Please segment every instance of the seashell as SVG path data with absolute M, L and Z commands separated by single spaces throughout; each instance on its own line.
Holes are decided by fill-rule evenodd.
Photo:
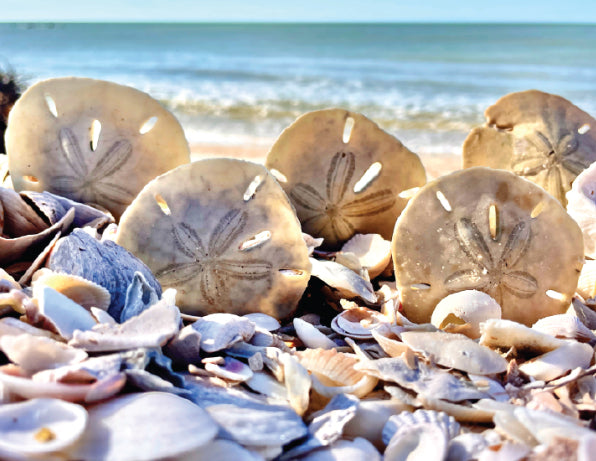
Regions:
M 91 313 L 97 322 L 98 323 L 103 323 L 113 325 L 117 323 L 115 319 L 109 315 L 106 311 L 95 307 L 91 307 L 90 310 Z
M 150 460 L 175 457 L 199 449 L 209 443 L 217 435 L 218 428 L 206 412 L 198 406 L 183 398 L 171 394 L 159 392 L 149 392 L 140 394 L 131 394 L 115 398 L 107 402 L 94 405 L 88 409 L 89 418 L 88 427 L 83 436 L 69 454 L 72 459 L 83 459 L 124 461 L 131 460 Z
M 596 260 L 586 260 L 581 270 L 576 291 L 581 296 L 588 302 L 593 304 L 593 301 L 596 297 Z M 596 221 L 596 203 L 595 208 L 594 215 L 592 219 Z M 596 250 L 592 253 L 596 256 Z M 584 234 L 584 243 L 586 238 Z
M 309 396 L 312 383 L 311 377 L 309 373 L 296 357 L 287 353 L 279 353 L 279 363 L 283 366 L 284 382 L 288 395 L 288 402 L 294 411 L 302 417 L 309 407 L 310 396 Z
M 370 393 L 377 383 L 378 379 L 355 369 L 354 366 L 358 363 L 358 359 L 350 355 L 344 353 L 338 352 L 334 349 L 327 350 L 317 349 L 307 349 L 307 350 L 295 353 L 301 364 L 311 373 L 313 382 L 313 389 L 320 395 L 329 399 L 336 395 L 343 393 L 347 394 L 351 394 L 361 398 Z
M 71 233 L 57 242 L 49 258 L 47 265 L 52 271 L 76 275 L 93 282 L 107 289 L 111 295 L 111 302 L 108 311 L 113 318 L 118 319 L 125 304 L 126 292 L 133 279 L 135 272 L 141 272 L 149 284 L 156 290 L 157 294 L 161 297 L 161 287 L 147 266 L 123 248 L 111 241 L 101 242 L 91 236 L 81 229 L 76 229 Z
M 480 338 L 480 323 L 485 321 L 490 318 L 501 319 L 501 308 L 495 300 L 487 294 L 476 290 L 466 290 L 446 296 L 438 303 L 433 312 L 431 318 L 431 323 L 437 328 L 449 331 L 450 327 L 455 329 L 469 337 L 475 339 Z M 465 325 L 466 330 L 459 330 Z
M 374 446 L 364 438 L 357 437 L 352 440 L 341 439 L 329 446 L 318 449 L 310 453 L 306 456 L 299 459 L 303 461 L 327 461 L 334 460 L 355 461 L 359 460 L 376 461 L 381 461 L 382 457 Z
M 122 373 L 111 375 L 92 383 L 80 384 L 71 384 L 56 382 L 52 382 L 36 381 L 24 376 L 24 372 L 18 367 L 10 365 L 0 366 L 0 382 L 4 388 L 14 394 L 26 399 L 43 398 L 55 398 L 67 401 L 76 402 L 92 402 L 106 399 L 118 393 L 124 386 L 126 382 L 126 376 Z
M 179 289 L 178 304 L 185 313 L 203 315 L 223 311 L 236 314 L 263 312 L 279 319 L 289 317 L 295 310 L 309 280 L 310 272 L 307 250 L 298 221 L 289 201 L 279 185 L 263 166 L 240 160 L 219 158 L 203 160 L 177 168 L 151 181 L 137 197 L 122 217 L 116 241 L 141 259 L 153 270 L 164 287 L 175 287 Z
M 580 229 L 556 200 L 539 187 L 509 172 L 480 167 L 476 167 L 446 175 L 426 185 L 412 198 L 396 224 L 392 246 L 397 285 L 400 290 L 404 314 L 412 321 L 419 323 L 428 322 L 437 303 L 452 292 L 475 289 L 486 292 L 501 306 L 503 318 L 530 325 L 542 317 L 563 313 L 567 308 L 573 296 L 584 257 Z
M 30 285 L 31 280 L 34 273 L 41 269 L 45 265 L 47 260 L 53 249 L 58 240 L 62 237 L 62 231 L 58 231 L 53 237 L 45 247 L 37 255 L 33 261 L 26 270 L 21 276 L 18 281 L 22 286 Z
M 280 447 L 305 436 L 308 431 L 302 420 L 292 409 L 281 406 L 263 406 L 248 408 L 229 404 L 210 405 L 206 408 L 210 415 L 226 432 L 226 438 L 231 439 L 244 446 L 263 447 Z
M 215 363 L 205 363 L 205 370 L 214 375 L 224 379 L 236 382 L 244 382 L 250 379 L 253 375 L 253 373 L 249 366 L 231 357 L 224 357 L 224 364 L 220 365 Z
M 514 347 L 516 351 L 536 354 L 540 354 L 551 351 L 565 344 L 563 340 L 556 338 L 550 335 L 509 320 L 489 319 L 481 325 L 481 329 L 482 335 L 479 342 L 482 345 L 493 348 L 510 349 Z
M 342 252 L 346 252 L 354 254 L 358 259 L 361 266 L 367 270 L 370 278 L 373 279 L 382 273 L 389 264 L 391 260 L 391 242 L 384 239 L 380 234 L 356 234 L 342 246 Z
M 175 461 L 226 461 L 230 460 L 239 461 L 262 461 L 262 458 L 238 444 L 229 440 L 221 439 L 215 439 L 201 447 L 200 451 L 192 451 L 187 454 L 176 457 Z
M 0 407 L 0 432 L 4 435 L 0 439 L 0 455 L 5 459 L 37 458 L 38 459 L 56 452 L 66 450 L 80 438 L 85 430 L 87 422 L 87 411 L 82 406 L 57 399 L 32 399 L 24 402 L 5 404 Z
M 594 355 L 594 349 L 589 345 L 573 341 L 565 341 L 565 344 L 553 350 L 524 363 L 519 366 L 519 370 L 527 375 L 539 380 L 549 381 L 559 377 L 578 367 L 585 369 L 588 368 Z
M 277 380 L 267 373 L 263 372 L 257 372 L 244 383 L 254 391 L 267 396 L 275 400 L 289 402 L 288 390 L 285 386 L 277 381 Z
M 124 307 L 120 315 L 119 322 L 122 323 L 139 314 L 154 304 L 159 301 L 159 296 L 155 289 L 149 284 L 142 273 L 143 272 L 135 272 L 132 280 L 126 292 L 126 299 Z
M 201 349 L 209 353 L 216 352 L 227 348 L 240 341 L 247 341 L 253 336 L 255 329 L 254 323 L 247 319 L 233 314 L 225 313 L 218 313 L 204 316 L 193 323 L 192 326 L 201 336 Z
M 315 238 L 308 234 L 303 232 L 302 234 L 303 238 L 304 239 L 308 249 L 308 255 L 311 256 L 316 248 L 320 247 L 323 243 L 324 239 L 322 238 Z
M 532 329 L 560 338 L 567 339 L 574 339 L 581 342 L 596 341 L 596 335 L 580 321 L 580 319 L 575 316 L 568 314 L 558 314 L 560 315 L 551 316 L 541 319 L 532 326 Z
M 380 233 L 386 240 L 390 238 L 395 221 L 407 203 L 407 199 L 399 197 L 401 191 L 425 184 L 425 171 L 417 155 L 411 152 L 392 136 L 382 130 L 373 122 L 361 114 L 339 109 L 327 109 L 304 114 L 283 132 L 272 147 L 267 157 L 266 166 L 280 179 L 280 183 L 290 198 L 305 231 L 315 237 L 323 237 L 325 249 L 336 249 L 356 233 Z
M 496 445 L 487 447 L 479 453 L 478 458 L 483 460 L 490 461 L 494 460 L 497 461 L 501 460 L 505 461 L 522 460 L 529 458 L 527 457 L 532 454 L 532 450 L 527 446 L 509 442 L 505 442 Z M 541 451 L 541 455 L 545 455 L 547 454 Z
M 69 342 L 70 345 L 94 352 L 123 350 L 144 347 L 150 348 L 163 346 L 167 341 L 178 333 L 181 321 L 179 309 L 174 305 L 173 300 L 176 294 L 166 290 L 162 299 L 139 315 L 122 324 L 97 324 L 89 331 L 75 331 L 73 337 Z
M 377 298 L 375 294 L 371 283 L 361 277 L 353 271 L 342 265 L 332 261 L 322 261 L 310 258 L 312 266 L 312 275 L 339 292 L 341 296 L 348 299 L 352 299 L 358 297 L 371 304 L 376 302 Z
M 177 335 L 164 346 L 164 353 L 171 358 L 174 363 L 180 365 L 196 364 L 200 361 L 201 335 L 192 325 L 187 325 L 178 332 Z
M 595 167 L 591 165 L 584 170 L 574 179 L 570 189 L 566 195 L 568 213 L 578 224 L 582 231 L 584 239 L 584 247 L 585 255 L 591 258 L 596 257 L 596 228 L 595 223 L 596 211 L 595 194 L 596 190 L 594 181 L 595 177 Z M 590 261 L 586 261 L 586 265 L 582 271 L 578 285 L 578 292 L 586 299 L 596 297 L 594 282 L 594 263 Z
M 431 356 L 436 363 L 446 367 L 453 368 L 470 373 L 479 374 L 490 374 L 501 373 L 507 369 L 507 361 L 494 351 L 477 343 L 464 335 L 441 332 L 425 332 L 412 331 L 401 333 L 401 340 L 412 349 L 423 353 L 427 356 Z
M 596 329 L 596 312 L 587 306 L 580 300 L 578 298 L 574 298 L 571 305 L 566 312 L 568 314 L 578 318 L 583 324 L 591 330 Z
M 399 339 L 399 337 L 388 324 L 383 324 L 372 330 L 371 329 L 371 334 L 387 355 L 391 357 L 399 357 L 403 354 L 411 354 L 412 350 Z
M 462 433 L 451 439 L 448 450 L 447 459 L 449 461 L 469 461 L 473 459 L 479 459 L 479 455 L 483 450 L 489 446 L 489 443 L 483 435 L 478 433 L 469 432 L 467 433 Z
M 320 348 L 321 349 L 334 349 L 337 345 L 310 323 L 298 318 L 293 318 L 293 324 L 297 335 L 305 346 L 312 349 Z
M 373 338 L 372 330 L 378 327 L 382 324 L 389 324 L 389 319 L 385 316 L 377 311 L 363 307 L 357 307 L 345 310 L 334 318 L 331 323 L 331 328 L 336 332 L 344 336 L 348 336 L 352 338 L 361 339 L 369 339 Z
M 477 375 L 468 373 L 469 378 L 479 390 L 486 392 L 491 398 L 499 402 L 509 402 L 509 395 L 506 390 L 499 381 L 495 380 L 483 375 Z
M 88 310 L 52 288 L 43 285 L 39 285 L 35 287 L 33 294 L 37 304 L 31 302 L 31 306 L 26 308 L 26 314 L 28 319 L 31 323 L 45 325 L 52 331 L 56 332 L 63 338 L 67 340 L 71 340 L 75 331 L 86 331 L 91 329 L 97 324 L 94 318 Z
M 59 336 L 49 331 L 35 327 L 18 319 L 10 317 L 0 318 L 0 337 L 27 334 L 40 337 L 45 337 L 55 339 L 60 339 Z
M 117 219 L 145 184 L 156 176 L 190 161 L 189 150 L 182 128 L 176 118 L 157 101 L 146 94 L 132 88 L 105 81 L 82 78 L 69 77 L 51 79 L 39 82 L 28 89 L 13 107 L 6 133 L 6 146 L 11 174 L 15 190 L 49 191 L 83 203 L 95 203 L 108 209 Z
M 271 316 L 263 313 L 250 313 L 243 316 L 253 322 L 257 328 L 269 331 L 274 331 L 278 330 L 281 326 L 278 320 Z
M 419 396 L 419 405 L 422 405 L 425 409 L 438 411 L 447 413 L 461 423 L 490 423 L 493 422 L 494 412 L 480 408 L 475 404 L 470 405 L 447 402 L 447 401 L 427 396 Z
M 0 187 L 0 207 L 2 214 L 2 218 L 0 226 L 2 234 L 14 239 L 14 238 L 37 234 L 47 229 L 49 226 L 37 212 L 25 201 L 23 197 L 12 188 Z
M 443 412 L 439 412 L 430 410 L 417 410 L 413 412 L 405 411 L 390 417 L 384 427 L 382 435 L 383 442 L 388 445 L 393 437 L 403 429 L 419 426 L 423 426 L 432 425 L 440 429 L 447 439 L 450 440 L 458 435 L 460 430 L 460 424 L 454 418 Z
M 596 160 L 596 136 L 592 128 L 596 125 L 596 120 L 564 98 L 535 90 L 507 94 L 485 111 L 486 123 L 483 127 L 476 128 L 468 136 L 463 147 L 463 167 L 486 166 L 496 169 L 508 170 L 542 187 L 565 206 L 567 202 L 564 195 L 571 187 L 572 182 L 580 172 Z
M 46 337 L 26 334 L 19 335 L 9 335 L 0 337 L 0 347 L 12 363 L 19 365 L 25 372 L 34 373 L 41 370 L 59 367 L 80 362 L 87 358 L 87 353 L 79 349 L 76 349 L 65 344 Z
M 60 382 L 72 384 L 86 384 L 102 380 L 120 373 L 123 361 L 121 354 L 110 354 L 101 356 L 89 358 L 81 362 L 63 366 L 57 368 L 40 371 L 32 375 L 31 379 L 36 382 L 43 383 L 53 383 Z

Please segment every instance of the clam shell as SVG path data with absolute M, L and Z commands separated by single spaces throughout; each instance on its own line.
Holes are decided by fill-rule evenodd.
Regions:
M 325 248 L 337 248 L 356 233 L 380 233 L 386 240 L 390 238 L 395 221 L 408 201 L 399 197 L 400 192 L 424 184 L 426 175 L 418 156 L 411 152 L 392 136 L 382 130 L 373 122 L 361 114 L 339 109 L 327 109 L 304 114 L 283 132 L 272 147 L 267 157 L 266 166 L 281 179 L 280 183 L 290 198 L 305 231 L 315 237 L 323 237 Z M 326 210 L 336 210 L 329 215 Z
M 46 399 L 34 399 L 18 403 L 3 404 L 0 408 L 0 431 L 3 435 L 0 439 L 0 455 L 5 459 L 12 459 L 32 456 L 40 458 L 51 453 L 67 449 L 81 437 L 86 428 L 88 416 L 84 407 L 57 399 Z
M 433 312 L 431 318 L 431 322 L 436 328 L 444 329 L 450 325 L 459 326 L 462 322 L 470 328 L 462 333 L 473 339 L 480 338 L 480 323 L 485 321 L 490 318 L 501 319 L 501 308 L 495 300 L 487 294 L 476 290 L 465 290 L 460 292 L 451 294 L 444 298 L 438 303 Z
M 354 366 L 358 363 L 358 359 L 350 355 L 338 352 L 334 349 L 327 350 L 317 349 L 307 349 L 307 350 L 295 353 L 301 364 L 312 374 L 313 380 L 313 389 L 320 395 L 324 397 L 329 398 L 342 393 L 351 394 L 361 398 L 370 393 L 377 383 L 378 379 L 355 369 Z
M 570 314 L 558 314 L 560 315 L 551 316 L 541 319 L 532 326 L 532 329 L 549 334 L 558 338 L 569 339 L 574 339 L 583 342 L 596 341 L 596 335 L 581 322 L 579 318 Z
M 255 327 L 254 323 L 247 319 L 233 314 L 225 313 L 208 314 L 194 322 L 191 326 L 201 335 L 201 349 L 209 353 L 216 352 L 227 348 L 240 341 L 248 341 L 253 335 L 255 331 Z
M 297 335 L 306 347 L 313 349 L 319 348 L 322 349 L 334 349 L 337 345 L 310 323 L 298 318 L 292 320 Z
M 205 370 L 214 375 L 224 379 L 236 382 L 243 382 L 249 380 L 253 375 L 253 373 L 249 366 L 240 361 L 230 357 L 224 357 L 224 364 L 220 365 L 215 363 L 205 363 Z
M 565 312 L 573 296 L 584 257 L 581 231 L 559 203 L 541 188 L 509 172 L 481 167 L 476 167 L 446 175 L 426 185 L 412 198 L 396 224 L 392 246 L 396 278 L 405 315 L 411 320 L 418 323 L 428 322 L 437 303 L 450 293 L 473 289 L 486 292 L 494 298 L 501 307 L 503 318 L 530 325 L 543 317 Z
M 196 450 L 210 442 L 215 436 L 218 430 L 217 426 L 205 411 L 198 406 L 185 399 L 168 393 L 154 392 L 125 395 L 88 408 L 89 415 L 88 428 L 73 450 L 68 453 L 74 459 L 85 459 L 118 461 L 139 460 L 151 460 L 173 457 Z
M 317 278 L 336 290 L 345 298 L 350 299 L 358 297 L 370 303 L 375 303 L 377 299 L 371 283 L 360 276 L 350 269 L 338 263 L 331 261 L 321 261 L 313 258 L 309 258 L 312 264 L 312 276 Z
M 391 242 L 385 239 L 380 234 L 356 234 L 343 245 L 341 251 L 354 254 L 358 259 L 362 267 L 368 270 L 369 278 L 373 279 L 382 273 L 391 261 Z
M 13 107 L 6 134 L 6 146 L 11 174 L 15 190 L 49 191 L 85 203 L 92 202 L 109 209 L 117 219 L 145 184 L 158 175 L 190 161 L 189 150 L 182 128 L 174 116 L 149 95 L 135 89 L 109 82 L 84 78 L 67 77 L 42 81 L 30 87 Z
M 271 316 L 266 314 L 260 313 L 251 313 L 243 316 L 253 322 L 257 328 L 269 331 L 274 331 L 279 329 L 281 325 L 278 320 Z
M 331 328 L 336 332 L 342 335 L 358 339 L 371 339 L 373 336 L 372 330 L 378 327 L 382 324 L 389 324 L 389 319 L 378 311 L 362 307 L 358 307 L 345 310 L 334 318 L 331 323 Z
M 554 350 L 537 357 L 520 365 L 518 369 L 527 375 L 539 380 L 549 381 L 559 377 L 578 367 L 585 369 L 588 368 L 594 356 L 594 349 L 589 345 L 573 341 L 566 341 L 563 345 Z

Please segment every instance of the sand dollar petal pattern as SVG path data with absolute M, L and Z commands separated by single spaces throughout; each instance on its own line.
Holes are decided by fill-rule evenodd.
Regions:
M 463 167 L 484 166 L 508 170 L 533 182 L 544 188 L 565 206 L 567 202 L 565 196 L 576 176 L 596 160 L 596 120 L 592 117 L 562 97 L 534 90 L 507 94 L 484 112 L 487 120 L 485 126 L 474 129 L 468 136 L 463 147 Z
M 302 236 L 300 226 L 288 198 L 277 182 L 262 165 L 231 159 L 209 159 L 182 166 L 155 179 L 146 186 L 123 215 L 116 241 L 144 261 L 155 273 L 162 286 L 178 289 L 177 304 L 183 311 L 201 314 L 224 312 L 239 314 L 262 312 L 278 318 L 288 317 L 294 311 L 311 274 L 307 248 Z
M 502 307 L 502 317 L 529 325 L 542 317 L 562 313 L 566 310 L 575 291 L 583 260 L 583 244 L 581 230 L 554 198 L 532 183 L 509 172 L 480 167 L 475 167 L 445 176 L 426 185 L 413 197 L 396 224 L 392 244 L 396 278 L 406 316 L 416 322 L 428 322 L 435 307 L 441 299 L 452 293 L 473 289 L 488 293 Z
M 398 195 L 404 190 L 423 185 L 426 180 L 425 171 L 417 155 L 411 152 L 396 139 L 363 115 L 340 109 L 329 109 L 307 113 L 300 117 L 282 133 L 269 152 L 266 163 L 290 197 L 305 232 L 325 239 L 324 246 L 328 248 L 337 248 L 356 233 L 377 233 L 389 240 L 395 221 L 408 201 Z
M 16 190 L 49 191 L 80 202 L 95 203 L 109 209 L 117 219 L 144 185 L 156 176 L 190 161 L 189 150 L 182 128 L 174 116 L 149 95 L 135 89 L 106 81 L 70 77 L 52 79 L 40 82 L 28 89 L 15 105 L 11 113 L 6 135 L 6 141 L 10 172 Z

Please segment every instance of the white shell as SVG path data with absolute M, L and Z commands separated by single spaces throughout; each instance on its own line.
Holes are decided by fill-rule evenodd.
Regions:
M 274 331 L 280 328 L 280 322 L 275 318 L 269 315 L 262 313 L 250 313 L 243 316 L 251 321 L 259 328 L 269 331 Z
M 301 416 L 305 413 L 309 406 L 310 398 L 310 391 L 312 383 L 311 377 L 305 367 L 300 363 L 296 357 L 287 353 L 281 353 L 279 356 L 279 361 L 283 367 L 284 377 L 284 383 L 287 390 L 289 404 L 297 414 Z
M 4 459 L 12 459 L 24 456 L 42 456 L 67 448 L 78 440 L 84 432 L 87 422 L 87 412 L 83 406 L 56 399 L 34 399 L 18 403 L 5 404 L 0 407 L 0 456 Z M 43 439 L 44 434 L 47 438 Z
M 84 435 L 70 454 L 73 459 L 85 459 L 117 461 L 150 460 L 173 457 L 197 449 L 211 441 L 218 431 L 218 427 L 203 409 L 187 400 L 172 394 L 159 392 L 125 395 L 89 408 L 89 423 Z
M 253 373 L 249 366 L 231 357 L 224 357 L 224 364 L 220 365 L 215 363 L 205 363 L 205 370 L 214 375 L 224 379 L 236 382 L 243 382 L 249 379 L 253 376 Z
M 342 252 L 346 252 L 354 254 L 358 259 L 362 267 L 368 270 L 369 275 L 371 280 L 383 272 L 391 260 L 391 242 L 386 240 L 380 234 L 355 234 L 352 238 L 345 243 L 342 248 Z
M 354 440 L 348 440 L 340 439 L 331 445 L 314 451 L 305 456 L 300 458 L 301 461 L 333 461 L 337 460 L 348 461 L 359 461 L 363 460 L 370 461 L 381 461 L 381 455 L 373 445 L 365 439 L 357 436 Z
M 596 260 L 586 260 L 581 270 L 576 291 L 588 302 L 593 305 L 596 297 Z M 593 219 L 596 220 L 596 214 Z
M 465 290 L 463 291 L 451 294 L 441 300 L 435 308 L 431 317 L 431 323 L 436 327 L 441 329 L 445 327 L 445 323 L 451 318 L 455 318 L 468 325 L 470 329 L 462 333 L 474 339 L 480 337 L 480 323 L 492 318 L 501 319 L 501 307 L 492 297 L 485 293 L 475 290 Z
M 307 348 L 315 349 L 317 348 L 324 349 L 332 349 L 337 346 L 334 342 L 318 330 L 311 324 L 299 318 L 293 318 L 293 324 L 297 335 Z
M 227 313 L 218 313 L 214 314 L 210 314 L 200 318 L 192 324 L 193 328 L 201 334 L 201 349 L 210 353 L 225 349 L 240 341 L 248 341 L 253 335 L 255 331 L 255 324 L 247 318 Z
M 592 347 L 586 344 L 573 341 L 566 341 L 566 343 L 560 347 L 524 363 L 519 366 L 519 370 L 528 375 L 539 380 L 549 381 L 557 378 L 565 374 L 575 368 L 588 368 L 594 355 L 594 351 Z
M 249 451 L 240 445 L 232 441 L 223 439 L 216 439 L 201 447 L 200 450 L 195 450 L 185 455 L 176 457 L 174 461 L 227 461 L 231 460 L 238 461 L 262 461 L 263 458 Z
M 389 324 L 389 319 L 379 312 L 374 310 L 363 307 L 355 307 L 357 308 L 346 309 L 332 320 L 331 327 L 334 331 L 342 335 L 358 339 L 370 339 L 373 337 L 372 330 L 383 324 Z
M 348 299 L 359 297 L 370 303 L 375 303 L 377 299 L 371 283 L 361 277 L 353 271 L 342 265 L 332 261 L 323 261 L 312 258 L 309 258 L 312 265 L 311 275 L 321 280 L 326 284 L 339 291 L 342 296 Z
M 460 426 L 454 418 L 443 412 L 439 412 L 431 410 L 416 410 L 414 413 L 405 411 L 397 415 L 391 416 L 388 420 L 383 429 L 383 443 L 388 444 L 394 435 L 405 428 L 427 425 L 433 425 L 439 428 L 445 435 L 448 441 L 457 436 L 460 430 Z
M 371 331 L 372 335 L 377 342 L 388 356 L 393 357 L 398 357 L 403 354 L 412 353 L 411 349 L 400 340 L 397 333 L 393 332 L 389 325 L 381 325 Z
M 575 178 L 572 184 L 572 188 L 567 192 L 566 197 L 568 202 L 567 207 L 567 212 L 578 224 L 582 231 L 584 239 L 584 251 L 586 255 L 592 258 L 596 257 L 596 164 L 592 164 Z
M 573 339 L 583 342 L 587 342 L 596 340 L 596 335 L 579 320 L 579 318 L 570 314 L 560 314 L 547 317 L 541 319 L 532 326 L 532 328 L 538 331 L 549 334 L 558 338 Z
M 513 347 L 518 350 L 524 350 L 533 352 L 539 354 L 551 351 L 563 345 L 564 341 L 521 324 L 513 321 L 502 319 L 489 319 L 481 325 L 482 335 L 479 344 L 493 348 L 500 348 L 509 349 Z

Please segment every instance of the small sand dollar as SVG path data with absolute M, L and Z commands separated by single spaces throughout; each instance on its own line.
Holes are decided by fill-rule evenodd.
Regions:
M 534 90 L 507 94 L 484 112 L 487 119 L 485 126 L 474 129 L 466 139 L 463 149 L 463 167 L 484 166 L 512 171 L 544 188 L 565 206 L 567 202 L 565 196 L 576 176 L 596 160 L 596 120 L 592 117 L 562 97 Z
M 428 184 L 413 197 L 396 224 L 392 245 L 396 279 L 406 316 L 414 322 L 429 322 L 433 311 L 438 302 L 449 294 L 465 290 L 480 290 L 492 296 L 502 308 L 502 317 L 529 325 L 543 317 L 565 312 L 576 289 L 579 273 L 583 263 L 583 244 L 581 230 L 554 198 L 539 187 L 509 172 L 480 167 L 476 167 L 450 174 Z
M 199 314 L 226 312 L 237 314 L 260 312 L 279 318 L 288 317 L 294 310 L 310 278 L 310 265 L 306 244 L 303 240 L 299 223 L 287 197 L 279 185 L 263 166 L 248 162 L 230 159 L 208 159 L 179 167 L 151 181 L 141 192 L 122 216 L 116 241 L 145 262 L 153 270 L 163 287 L 173 287 L 178 290 L 177 305 L 185 312 Z
M 290 197 L 305 232 L 317 237 L 323 237 L 325 248 L 337 248 L 356 233 L 378 233 L 388 240 L 391 236 L 395 221 L 407 203 L 407 199 L 399 196 L 402 191 L 423 185 L 426 181 L 425 171 L 417 155 L 411 152 L 395 138 L 384 131 L 363 115 L 340 109 L 330 109 L 307 113 L 299 118 L 282 133 L 269 152 L 266 163 Z
M 28 89 L 18 101 L 11 112 L 6 135 L 6 146 L 12 180 L 16 190 L 48 191 L 78 201 L 98 204 L 108 209 L 117 219 L 145 184 L 158 175 L 190 161 L 189 150 L 182 128 L 174 116 L 149 95 L 135 89 L 106 81 L 70 77 L 52 79 L 40 82 Z

